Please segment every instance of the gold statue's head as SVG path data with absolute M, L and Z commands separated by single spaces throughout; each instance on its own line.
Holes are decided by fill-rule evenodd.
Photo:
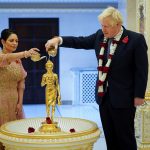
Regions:
M 49 69 L 52 70 L 53 68 L 53 64 L 49 59 L 45 65 L 46 69 L 49 70 Z

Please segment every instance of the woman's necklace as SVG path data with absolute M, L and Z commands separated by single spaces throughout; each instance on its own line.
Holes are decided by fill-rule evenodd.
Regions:
M 2 52 L 3 54 L 7 54 L 7 51 L 4 49 L 2 49 Z

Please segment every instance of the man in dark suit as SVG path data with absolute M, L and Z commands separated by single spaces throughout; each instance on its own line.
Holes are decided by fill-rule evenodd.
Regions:
M 147 45 L 143 35 L 138 33 L 133 32 L 125 29 L 122 25 L 122 17 L 119 11 L 112 7 L 107 7 L 98 17 L 101 24 L 102 28 L 95 33 L 89 36 L 85 37 L 80 36 L 80 37 L 67 36 L 63 37 L 56 37 L 52 39 L 47 41 L 47 43 L 45 44 L 47 52 L 51 46 L 55 46 L 56 49 L 58 45 L 59 46 L 80 49 L 94 49 L 97 57 L 98 63 L 98 78 L 96 86 L 96 100 L 100 107 L 99 107 L 101 119 L 107 146 L 107 150 L 137 150 L 137 146 L 135 137 L 134 126 L 134 120 L 135 116 L 136 106 L 144 104 L 144 97 L 146 89 L 147 84 L 148 72 L 148 68 Z

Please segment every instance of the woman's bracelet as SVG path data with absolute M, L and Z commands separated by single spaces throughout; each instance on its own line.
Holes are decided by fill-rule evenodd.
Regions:
M 24 51 L 24 57 L 27 58 L 28 58 L 27 51 Z

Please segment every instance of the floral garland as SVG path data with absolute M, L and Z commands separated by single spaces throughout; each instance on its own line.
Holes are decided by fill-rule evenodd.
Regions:
M 104 57 L 104 52 L 107 44 L 107 40 L 108 40 L 105 36 L 104 39 L 102 43 L 100 43 L 100 47 L 101 47 L 99 55 L 99 61 L 98 72 L 99 76 L 98 85 L 98 96 L 102 97 L 104 96 L 104 92 L 103 85 L 107 76 L 107 74 L 109 70 L 110 65 L 112 60 L 112 58 L 114 54 L 120 39 L 123 32 L 123 31 L 122 29 L 112 42 L 110 46 L 110 53 L 109 53 L 107 62 L 105 66 L 102 66 Z M 128 36 L 126 36 L 122 41 L 123 43 L 127 43 L 128 41 Z

